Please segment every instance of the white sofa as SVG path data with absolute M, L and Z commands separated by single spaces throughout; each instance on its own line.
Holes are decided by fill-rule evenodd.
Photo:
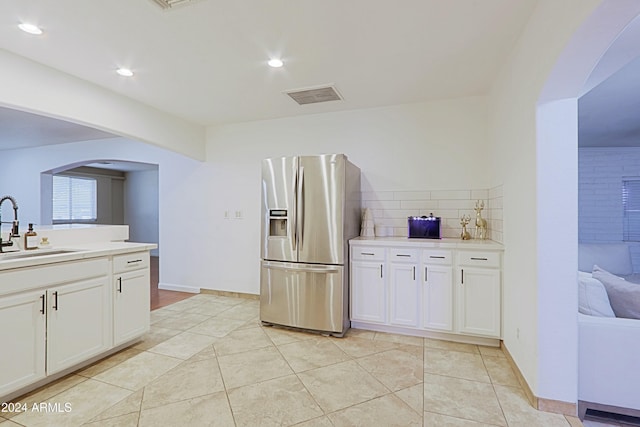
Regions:
M 640 417 L 640 320 L 615 317 L 604 317 L 579 313 L 578 318 L 579 340 L 579 380 L 578 405 L 579 417 L 583 419 L 587 409 L 592 409 Z M 616 275 L 636 280 L 639 275 L 634 275 L 628 245 L 620 243 L 616 244 L 579 244 L 579 270 L 591 272 L 595 264 Z M 583 312 L 584 296 L 584 288 L 581 288 L 580 305 Z

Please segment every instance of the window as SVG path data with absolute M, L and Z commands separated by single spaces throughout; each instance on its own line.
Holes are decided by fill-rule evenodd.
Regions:
M 636 178 L 627 178 L 623 179 L 622 188 L 623 214 L 623 237 L 624 241 L 640 241 L 640 177 Z
M 82 222 L 95 222 L 97 219 L 97 184 L 96 179 L 83 177 L 60 175 L 53 175 L 53 223 L 59 223 Z

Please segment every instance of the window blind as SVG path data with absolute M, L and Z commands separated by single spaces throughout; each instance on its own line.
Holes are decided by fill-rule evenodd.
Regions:
M 623 212 L 623 237 L 625 241 L 640 241 L 640 177 L 636 178 L 623 180 L 622 190 Z
M 58 175 L 53 175 L 53 220 L 57 222 L 90 221 L 95 221 L 97 218 L 97 183 L 95 179 L 91 178 L 77 177 Z

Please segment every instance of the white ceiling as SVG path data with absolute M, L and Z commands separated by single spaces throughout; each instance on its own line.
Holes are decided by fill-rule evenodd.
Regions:
M 78 77 L 195 123 L 212 125 L 308 114 L 486 94 L 494 78 L 536 5 L 537 0 L 348 0 L 200 0 L 164 11 L 153 0 L 111 0 L 107 2 L 67 0 L 1 0 L 0 5 L 0 48 Z M 74 139 L 68 126 L 49 120 L 32 122 L 4 109 L 0 109 L 0 150 L 20 145 L 68 142 Z M 345 100 L 300 106 L 282 92 L 317 85 L 333 83 Z M 37 23 L 44 31 L 43 36 L 32 36 L 16 29 L 19 22 Z M 70 126 L 82 133 L 74 140 L 102 138 L 110 135 L 83 127 Z M 268 68 L 265 61 L 272 56 L 280 56 L 286 65 L 279 69 Z M 114 70 L 121 66 L 130 67 L 136 75 L 129 79 L 118 76 Z

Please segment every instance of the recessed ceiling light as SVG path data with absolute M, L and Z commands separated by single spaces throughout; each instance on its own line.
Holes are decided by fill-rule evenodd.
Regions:
M 40 35 L 43 33 L 42 29 L 37 26 L 33 24 L 26 23 L 22 23 L 17 26 L 21 29 L 21 30 L 30 34 L 36 35 Z
M 132 77 L 134 74 L 132 70 L 125 68 L 120 68 L 115 71 L 121 76 L 128 77 Z
M 276 58 L 272 58 L 267 62 L 270 67 L 277 68 L 282 67 L 284 64 L 282 60 Z

